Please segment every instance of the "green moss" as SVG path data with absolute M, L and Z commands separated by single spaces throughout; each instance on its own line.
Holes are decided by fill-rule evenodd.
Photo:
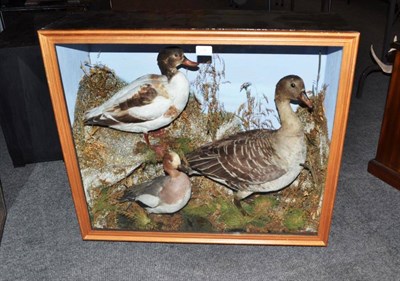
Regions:
M 251 225 L 256 226 L 254 227 L 261 228 L 259 229 L 265 228 L 266 225 L 271 222 L 271 218 L 267 216 L 261 216 L 256 218 L 251 221 Z
M 246 225 L 251 219 L 250 217 L 244 216 L 238 208 L 230 201 L 228 201 L 224 198 L 217 198 L 214 200 L 210 201 L 206 204 L 190 204 L 183 209 L 183 213 L 186 221 L 193 225 L 200 225 L 199 222 L 203 222 L 200 224 L 204 226 L 203 219 L 211 221 L 211 224 L 223 226 L 222 229 L 227 231 L 240 229 L 244 229 Z
M 184 155 L 192 151 L 194 148 L 193 149 L 192 139 L 187 137 L 180 137 L 175 139 L 174 138 L 174 143 L 171 144 L 173 150 L 178 152 L 180 154 Z
M 181 231 L 198 232 L 214 232 L 215 230 L 213 226 L 209 221 L 208 219 L 203 217 L 197 216 L 193 216 L 183 215 L 183 218 L 184 222 L 182 225 Z
M 306 221 L 305 220 L 305 214 L 303 210 L 299 209 L 291 209 L 293 210 L 289 210 L 285 215 L 283 223 L 286 228 L 291 231 L 294 230 L 298 230 L 304 227 Z
M 265 212 L 270 209 L 273 208 L 279 204 L 277 203 L 279 203 L 275 197 L 266 195 L 260 195 L 254 199 L 253 204 L 254 208 L 257 213 L 261 212 Z
M 232 202 L 223 200 L 217 200 L 218 203 L 220 207 L 220 211 L 221 213 L 219 217 L 218 221 L 224 224 L 226 230 L 239 229 L 243 229 L 246 225 L 250 219 L 249 218 L 249 217 L 243 215 L 242 213 Z
M 268 210 L 272 208 L 278 204 L 277 200 L 271 196 L 259 196 L 249 203 L 244 201 L 240 202 L 244 210 L 239 209 L 232 201 L 222 197 L 218 197 L 206 203 L 192 202 L 183 209 L 186 227 L 193 227 L 195 232 L 199 229 L 204 231 L 203 227 L 210 228 L 213 224 L 214 228 L 223 229 L 223 231 L 246 231 L 247 227 L 251 225 L 260 231 L 264 230 L 267 224 L 271 222 L 271 218 L 268 214 Z M 205 224 L 204 221 L 210 221 L 211 224 Z M 243 214 L 243 210 L 248 214 Z
M 154 165 L 158 163 L 159 162 L 157 156 L 157 155 L 154 150 L 149 149 L 146 151 L 145 162 L 145 163 L 152 164 Z
M 116 208 L 115 205 L 110 204 L 109 201 L 109 189 L 108 187 L 104 187 L 100 189 L 100 190 L 93 205 L 92 212 L 94 215 L 102 213 L 105 213 L 109 211 L 115 211 Z
M 146 164 L 150 164 L 154 165 L 158 163 L 159 161 L 156 154 L 154 150 L 149 147 L 146 143 L 142 142 L 138 142 L 136 145 L 134 152 L 134 153 L 139 154 L 143 154 L 144 156 L 144 163 Z
M 249 214 L 254 214 L 255 210 L 255 205 L 253 204 L 246 203 L 245 201 L 241 201 L 240 203 L 244 211 L 248 213 Z
M 155 225 L 145 212 L 145 211 L 130 212 L 126 211 L 126 212 L 119 213 L 117 217 L 118 223 L 119 228 L 126 229 L 151 230 L 153 229 Z
M 152 221 L 144 211 L 142 212 L 136 212 L 135 215 L 135 222 L 137 229 L 142 230 L 146 230 L 151 228 Z
M 182 227 L 182 231 L 192 231 L 211 232 L 214 230 L 213 225 L 210 223 L 209 218 L 216 210 L 216 206 L 211 204 L 202 204 L 198 205 L 189 203 L 182 211 L 183 219 L 184 219 L 184 223 Z
M 189 216 L 193 216 L 205 218 L 209 217 L 211 214 L 215 212 L 216 208 L 216 206 L 212 204 L 211 205 L 212 202 L 205 204 L 198 205 L 196 204 L 190 204 L 190 203 L 182 210 L 184 215 Z

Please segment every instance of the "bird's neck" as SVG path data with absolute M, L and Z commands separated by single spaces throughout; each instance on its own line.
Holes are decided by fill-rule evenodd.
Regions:
M 178 71 L 169 82 L 167 86 L 166 86 L 169 92 L 170 97 L 178 110 L 180 111 L 183 110 L 187 103 L 189 94 L 189 82 L 186 77 L 183 73 Z
M 164 170 L 169 176 L 173 177 L 177 177 L 182 172 L 178 171 L 171 163 L 170 164 L 171 158 L 167 157 L 165 157 L 163 161 L 163 166 Z
M 178 72 L 177 68 L 171 68 L 166 66 L 162 64 L 159 64 L 160 72 L 161 70 L 162 75 L 164 75 L 169 79 L 167 80 L 171 80 L 174 75 Z
M 179 176 L 181 172 L 175 169 L 168 167 L 167 167 L 163 169 L 165 170 L 165 171 L 170 177 L 175 178 Z
M 289 100 L 280 101 L 276 100 L 276 106 L 278 110 L 281 123 L 281 126 L 282 130 L 295 134 L 299 133 L 303 133 L 303 128 L 302 124 L 300 120 L 293 110 L 290 104 Z

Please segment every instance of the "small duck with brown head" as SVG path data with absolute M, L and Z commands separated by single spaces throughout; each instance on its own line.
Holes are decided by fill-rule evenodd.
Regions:
M 152 180 L 130 188 L 126 192 L 119 200 L 120 202 L 137 201 L 145 205 L 145 209 L 150 213 L 175 213 L 184 207 L 188 202 L 191 196 L 191 183 L 189 177 L 185 174 L 178 170 L 178 168 L 181 164 L 181 160 L 177 153 L 173 152 L 167 152 L 164 157 L 163 162 L 164 169 L 167 175 L 157 177 Z

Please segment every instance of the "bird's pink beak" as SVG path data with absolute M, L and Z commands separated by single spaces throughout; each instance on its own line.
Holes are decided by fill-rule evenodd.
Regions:
M 182 63 L 182 65 L 189 67 L 197 67 L 198 65 L 198 63 L 190 60 L 185 57 L 184 58 L 184 59 Z
M 299 100 L 300 101 L 310 109 L 314 108 L 313 107 L 313 104 L 311 100 L 308 97 L 305 91 L 302 91 L 302 92 L 298 98 Z

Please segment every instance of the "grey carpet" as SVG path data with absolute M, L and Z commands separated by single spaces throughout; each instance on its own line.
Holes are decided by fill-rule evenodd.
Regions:
M 0 133 L 0 176 L 2 180 L 8 211 L 8 216 L 0 249 L 0 280 L 400 280 L 400 192 L 367 173 L 367 163 L 375 154 L 388 84 L 389 77 L 378 73 L 370 75 L 365 86 L 364 99 L 352 99 L 348 126 L 329 242 L 327 248 L 212 245 L 201 245 L 81 241 L 80 234 L 64 165 L 62 161 L 33 164 L 22 168 L 13 168 L 5 146 L 4 137 Z M 383 1 L 372 1 L 352 0 L 349 6 L 345 0 L 333 1 L 333 11 L 340 13 L 354 29 L 362 32 L 357 71 L 358 76 L 366 65 L 371 63 L 368 52 L 369 44 L 374 43 L 379 50 L 382 44 L 387 4 Z

